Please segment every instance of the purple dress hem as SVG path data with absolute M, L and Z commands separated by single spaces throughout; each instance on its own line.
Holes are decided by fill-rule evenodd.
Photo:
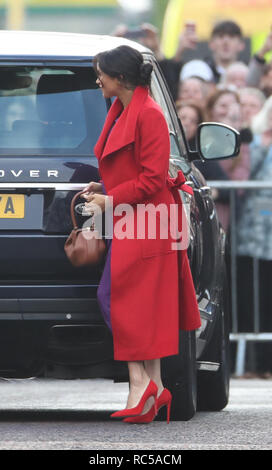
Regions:
M 106 239 L 107 247 L 107 253 L 104 268 L 97 292 L 97 298 L 100 309 L 105 322 L 109 329 L 112 331 L 111 320 L 110 308 L 111 292 L 111 253 L 112 239 Z M 107 194 L 103 182 L 102 183 L 103 194 Z

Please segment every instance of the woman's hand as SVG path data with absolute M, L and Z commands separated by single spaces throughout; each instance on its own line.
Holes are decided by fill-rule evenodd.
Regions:
M 98 206 L 103 213 L 105 210 L 106 205 L 106 201 L 109 197 L 103 194 L 97 193 L 91 192 L 93 193 L 84 194 L 83 196 L 86 200 L 85 207 L 88 212 L 93 212 L 95 216 L 97 210 Z
M 91 181 L 86 187 L 84 190 L 87 193 L 91 193 L 93 192 L 101 194 L 103 193 L 103 190 L 102 183 L 95 182 Z
M 219 195 L 218 189 L 216 188 L 212 188 L 211 191 L 211 193 L 213 200 L 217 200 Z

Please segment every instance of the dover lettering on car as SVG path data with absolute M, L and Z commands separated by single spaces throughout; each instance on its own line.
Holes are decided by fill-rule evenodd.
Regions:
M 209 123 L 200 126 L 198 134 L 198 152 L 190 151 L 163 76 L 152 53 L 136 43 L 124 39 L 111 37 L 61 33 L 0 31 L 0 240 L 1 252 L 0 275 L 0 375 L 8 377 L 39 376 L 61 378 L 107 378 L 117 381 L 128 381 L 126 364 L 113 361 L 112 338 L 101 316 L 96 298 L 96 293 L 103 267 L 74 268 L 69 262 L 64 251 L 64 244 L 72 228 L 69 211 L 72 197 L 90 181 L 100 179 L 93 149 L 101 130 L 111 102 L 104 99 L 96 84 L 96 78 L 92 65 L 92 57 L 100 51 L 126 44 L 139 49 L 154 66 L 151 89 L 152 95 L 162 108 L 169 126 L 171 144 L 170 175 L 175 176 L 180 168 L 184 172 L 187 182 L 194 190 L 194 198 L 183 192 L 179 194 L 190 209 L 187 215 L 190 219 L 190 245 L 188 250 L 202 321 L 201 328 L 195 332 L 181 332 L 179 355 L 162 359 L 162 372 L 165 385 L 173 391 L 172 419 L 189 420 L 197 410 L 221 410 L 228 402 L 229 377 L 227 289 L 224 264 L 224 234 L 218 222 L 210 190 L 201 174 L 191 162 L 198 159 L 234 156 L 238 151 L 238 133 L 222 125 Z M 220 141 L 221 154 L 225 147 L 223 139 L 232 140 L 229 149 L 219 156 L 216 142 Z M 78 213 L 79 221 L 84 222 L 84 217 Z

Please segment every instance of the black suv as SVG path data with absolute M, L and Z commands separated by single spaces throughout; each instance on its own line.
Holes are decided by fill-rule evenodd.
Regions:
M 190 151 L 163 76 L 152 53 L 138 44 L 119 38 L 59 33 L 1 31 L 0 64 L 0 295 L 0 375 L 8 377 L 40 376 L 60 378 L 109 378 L 115 381 L 128 381 L 127 364 L 113 360 L 112 338 L 101 316 L 95 294 L 104 267 L 73 268 L 64 253 L 64 244 L 72 228 L 70 216 L 70 203 L 73 195 L 89 183 L 100 179 L 93 149 L 112 101 L 104 99 L 96 84 L 96 78 L 92 65 L 92 57 L 100 51 L 127 44 L 139 49 L 154 66 L 151 94 L 163 109 L 169 128 L 171 142 L 170 175 L 174 177 L 181 168 L 196 197 L 180 192 L 190 223 L 190 245 L 188 250 L 202 321 L 201 327 L 195 332 L 181 332 L 180 355 L 162 359 L 162 372 L 165 385 L 173 391 L 172 419 L 189 420 L 197 410 L 220 410 L 227 405 L 229 381 L 227 290 L 224 262 L 224 234 L 218 222 L 210 190 L 201 174 L 193 165 L 192 160 L 235 156 L 239 150 L 239 135 L 234 129 L 214 123 L 203 124 L 199 127 L 197 152 Z M 85 221 L 78 204 L 77 208 L 79 223 Z

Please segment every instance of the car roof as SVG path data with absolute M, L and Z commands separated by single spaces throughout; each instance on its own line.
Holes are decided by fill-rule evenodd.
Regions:
M 146 52 L 152 53 L 150 50 L 136 42 L 123 38 L 111 36 L 58 32 L 36 31 L 14 31 L 2 30 L 0 33 L 0 59 L 15 57 L 41 57 L 54 58 L 58 57 L 67 58 L 90 58 L 103 51 L 115 48 L 121 45 L 127 45 L 133 47 L 143 53 Z

